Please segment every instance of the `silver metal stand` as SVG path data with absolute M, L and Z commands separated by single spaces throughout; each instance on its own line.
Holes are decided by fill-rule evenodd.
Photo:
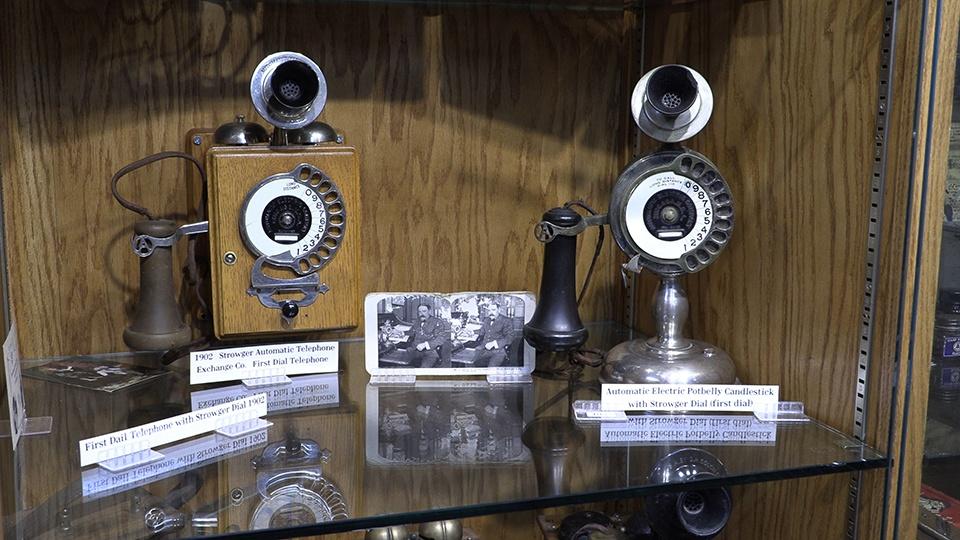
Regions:
M 607 354 L 607 363 L 602 372 L 601 381 L 607 383 L 653 384 L 731 384 L 736 382 L 735 366 L 726 352 L 711 344 L 682 337 L 689 311 L 687 297 L 676 276 L 661 276 L 661 282 L 654 298 L 654 319 L 658 326 L 658 336 L 647 339 L 636 339 L 620 343 Z

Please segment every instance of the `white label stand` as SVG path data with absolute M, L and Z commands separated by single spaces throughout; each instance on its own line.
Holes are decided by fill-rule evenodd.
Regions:
M 488 383 L 493 384 L 519 384 L 530 383 L 534 382 L 530 373 L 520 373 L 518 374 L 488 374 L 486 378 Z
M 98 466 L 111 473 L 117 473 L 164 459 L 164 454 L 149 448 L 137 452 L 97 462 Z M 229 438 L 234 439 L 253 432 L 270 427 L 273 423 L 259 418 L 255 418 L 215 430 L 214 433 Z
M 371 385 L 411 386 L 416 384 L 417 379 L 417 375 L 371 375 L 370 380 Z M 526 384 L 534 382 L 530 373 L 520 373 L 518 374 L 490 374 L 486 375 L 486 379 L 487 383 L 492 385 L 513 384 Z
M 20 366 L 21 358 L 18 342 L 16 322 L 14 318 L 7 336 L 2 346 L 7 398 L 9 409 L 9 422 L 3 423 L 0 427 L 0 438 L 11 437 L 14 451 L 16 452 L 20 436 L 27 436 L 49 434 L 52 429 L 53 418 L 49 416 L 29 418 L 26 415 L 25 400 L 22 387 Z
M 242 379 L 241 381 L 244 386 L 249 389 L 254 389 L 272 386 L 284 385 L 292 383 L 292 379 L 285 375 L 278 375 L 276 376 L 272 376 L 248 379 Z
M 810 421 L 809 417 L 805 415 L 803 402 L 798 402 L 781 401 L 774 404 L 767 404 L 754 410 L 754 415 L 758 420 L 766 422 L 801 422 Z
M 575 400 L 572 406 L 576 422 L 599 422 L 607 420 L 620 421 L 626 421 L 628 417 L 624 411 L 605 411 L 601 409 L 601 402 L 598 400 Z
M 28 436 L 49 434 L 52 430 L 53 417 L 48 416 L 38 417 L 26 418 L 22 429 L 19 436 Z M 6 438 L 11 436 L 9 423 L 4 422 L 0 424 L 0 438 Z
M 100 467 L 112 473 L 117 473 L 139 466 L 158 461 L 164 458 L 164 455 L 152 449 L 147 449 L 138 452 L 102 461 L 98 463 Z
M 221 428 L 215 431 L 215 433 L 231 438 L 238 438 L 244 435 L 268 428 L 274 423 L 261 419 L 257 418 Z

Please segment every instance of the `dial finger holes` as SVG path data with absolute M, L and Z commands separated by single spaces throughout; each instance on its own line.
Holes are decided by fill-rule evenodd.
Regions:
M 311 171 L 308 167 L 304 167 L 300 169 L 299 174 L 299 179 L 302 181 L 306 181 L 310 177 Z
M 728 206 L 722 206 L 716 210 L 716 216 L 723 218 L 729 218 L 732 214 L 732 208 Z
M 323 177 L 318 173 L 314 173 L 310 178 L 310 185 L 315 188 L 316 188 L 320 185 L 323 180 Z
M 703 163 L 697 163 L 697 164 L 693 166 L 693 173 L 695 177 L 700 177 L 703 173 L 705 169 L 705 167 Z
M 300 273 L 304 273 L 310 270 L 310 264 L 307 260 L 306 258 L 302 258 L 297 261 L 297 268 L 298 266 Z
M 316 253 L 312 253 L 308 256 L 311 267 L 318 267 L 324 263 L 320 256 Z
M 337 202 L 330 205 L 327 209 L 328 213 L 333 214 L 339 214 L 341 213 L 343 209 L 343 205 L 341 203 Z
M 732 224 L 729 220 L 723 219 L 721 219 L 716 221 L 715 225 L 717 228 L 726 230 L 730 229 Z
M 325 203 L 332 203 L 339 198 L 339 194 L 333 190 L 331 190 L 323 195 Z
M 680 168 L 682 172 L 688 172 L 690 169 L 693 163 L 691 158 L 687 157 L 686 157 L 682 159 L 680 164 Z
M 707 186 L 711 194 L 716 194 L 724 190 L 724 184 L 720 181 L 714 181 Z M 726 195 L 728 200 L 729 200 L 729 195 Z
M 323 245 L 327 247 L 328 248 L 332 249 L 336 248 L 337 244 L 337 242 L 334 238 L 328 237 L 323 240 Z
M 320 247 L 322 248 L 318 249 L 316 253 L 320 258 L 325 260 L 330 258 L 330 250 L 326 247 Z
M 715 199 L 717 203 L 718 204 L 722 205 L 727 204 L 730 202 L 730 198 L 729 194 L 725 193 L 720 193 L 722 194 L 717 195 Z
M 332 183 L 328 181 L 323 181 L 317 186 L 317 190 L 320 194 L 324 194 L 331 190 L 332 188 Z
M 337 238 L 339 238 L 342 234 L 342 230 L 340 227 L 336 226 L 332 226 L 327 229 L 327 233 L 331 236 Z
M 710 254 L 706 250 L 701 248 L 696 251 L 696 258 L 700 263 L 705 264 L 710 261 Z
M 696 257 L 692 255 L 688 255 L 685 259 L 686 265 L 688 270 L 692 271 L 697 268 L 700 264 Z
M 716 242 L 723 243 L 727 241 L 728 237 L 727 233 L 719 230 L 715 230 L 710 234 L 710 238 Z
M 330 225 L 334 226 L 338 226 L 343 224 L 344 220 L 343 216 L 337 215 L 332 215 L 334 216 L 330 216 L 329 221 Z
M 715 255 L 720 251 L 721 247 L 718 243 L 712 240 L 708 240 L 704 245 L 704 250 L 705 248 L 710 254 Z

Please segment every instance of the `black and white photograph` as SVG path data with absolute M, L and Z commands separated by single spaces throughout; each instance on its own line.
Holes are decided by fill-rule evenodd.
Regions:
M 419 383 L 414 387 L 368 387 L 367 422 L 367 458 L 369 462 L 382 465 L 397 464 L 409 465 L 447 463 L 505 463 L 526 461 L 530 455 L 521 442 L 522 430 L 531 413 L 530 385 L 512 385 L 497 387 L 484 383 L 471 385 L 434 381 L 430 383 Z
M 95 361 L 91 358 L 78 356 L 70 359 L 57 360 L 25 370 L 24 375 L 28 377 L 109 393 L 124 389 L 128 389 L 158 378 L 167 375 L 167 371 L 103 360 Z
M 533 296 L 528 293 L 464 293 L 448 294 L 426 293 L 376 293 L 368 296 L 365 306 L 367 360 L 368 372 L 380 371 L 398 375 L 404 372 L 427 374 L 474 374 L 530 371 L 527 366 L 532 369 L 532 351 L 523 338 L 523 325 L 533 314 Z

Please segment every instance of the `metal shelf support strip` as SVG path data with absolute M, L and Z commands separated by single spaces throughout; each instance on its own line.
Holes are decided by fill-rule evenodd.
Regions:
M 861 330 L 859 338 L 859 347 L 854 419 L 854 437 L 861 442 L 865 442 L 867 427 L 867 404 L 868 384 L 874 334 L 875 288 L 878 278 L 885 183 L 890 106 L 893 98 L 892 78 L 897 20 L 898 0 L 884 0 L 881 48 L 880 53 L 879 86 L 872 168 L 870 182 L 870 204 Z M 858 538 L 859 496 L 863 473 L 857 472 L 850 479 L 846 537 L 851 540 Z

